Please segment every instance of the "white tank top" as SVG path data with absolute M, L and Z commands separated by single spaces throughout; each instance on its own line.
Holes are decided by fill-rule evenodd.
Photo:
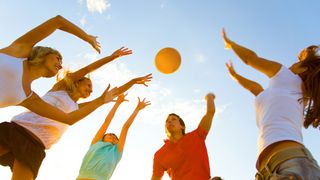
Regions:
M 60 139 L 62 135 L 70 125 L 53 120 L 40 116 L 38 114 L 28 111 L 23 113 L 22 113 L 13 117 L 12 121 L 22 126 L 30 131 L 40 139 L 44 145 L 47 150 Z M 44 101 L 54 106 L 67 113 L 71 112 L 78 109 L 78 104 L 72 100 L 66 91 L 53 91 L 45 94 L 42 98 Z
M 1 53 L 0 54 L 0 107 L 5 107 L 19 104 L 20 103 L 30 96 L 32 93 L 27 97 L 25 93 L 22 85 L 23 67 L 23 61 L 25 61 L 21 58 L 18 58 Z
M 295 141 L 302 144 L 303 139 L 302 136 L 302 127 L 304 119 L 303 114 L 303 102 L 299 101 L 302 97 L 302 82 L 301 78 L 286 67 L 282 66 L 278 73 L 270 79 L 269 87 L 259 94 L 256 98 L 256 122 L 259 129 L 258 142 L 258 155 L 268 146 L 276 142 L 286 140 L 290 140 Z

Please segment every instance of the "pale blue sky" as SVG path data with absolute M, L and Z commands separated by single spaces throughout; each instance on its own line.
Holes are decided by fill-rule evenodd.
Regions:
M 187 131 L 193 130 L 198 124 L 205 111 L 204 96 L 210 91 L 216 93 L 216 104 L 218 111 L 214 119 L 213 126 L 206 140 L 210 161 L 212 176 L 220 176 L 227 180 L 240 179 L 246 180 L 254 178 L 257 147 L 257 129 L 255 124 L 254 97 L 238 85 L 228 76 L 224 63 L 232 59 L 238 72 L 261 83 L 265 88 L 269 79 L 246 66 L 230 51 L 225 50 L 220 34 L 221 28 L 225 27 L 229 37 L 235 41 L 256 51 L 259 55 L 268 59 L 276 60 L 288 66 L 295 62 L 298 52 L 306 46 L 320 43 L 318 19 L 320 2 L 316 0 L 297 1 L 277 0 L 262 1 L 244 0 L 205 0 L 193 1 L 171 0 L 137 0 L 133 1 L 115 0 L 93 0 L 93 8 L 89 8 L 89 0 L 56 0 L 36 1 L 0 0 L 0 18 L 1 22 L 0 39 L 0 47 L 6 46 L 19 36 L 37 25 L 58 14 L 63 16 L 83 28 L 92 35 L 97 35 L 102 46 L 102 54 L 98 56 L 88 44 L 59 30 L 39 44 L 56 48 L 64 55 L 64 67 L 76 69 L 104 56 L 108 55 L 121 46 L 126 46 L 135 51 L 133 55 L 119 59 L 91 74 L 94 85 L 94 91 L 90 99 L 98 96 L 110 82 L 113 86 L 119 85 L 136 76 L 153 73 L 154 79 L 149 88 L 136 86 L 129 91 L 130 102 L 121 106 L 109 130 L 118 134 L 124 122 L 136 105 L 136 96 L 149 98 L 153 104 L 138 115 L 129 132 L 123 156 L 111 179 L 120 180 L 128 178 L 137 179 L 147 179 L 151 178 L 153 153 L 162 146 L 164 137 L 164 122 L 168 113 L 174 112 L 181 115 L 187 126 Z M 39 173 L 38 180 L 52 180 L 57 179 L 66 180 L 75 179 L 83 157 L 94 134 L 103 121 L 112 104 L 103 106 L 79 123 L 69 128 L 61 140 L 48 151 Z M 169 75 L 159 74 L 154 66 L 154 56 L 162 47 L 175 47 L 182 55 L 182 65 L 176 73 Z M 320 161 L 320 145 L 317 141 L 319 134 L 319 130 L 308 129 L 303 131 L 305 144 L 311 151 L 317 160 Z M 54 84 L 54 78 L 37 80 L 33 85 L 34 91 L 43 95 Z M 9 121 L 11 117 L 24 109 L 11 107 L 0 110 L 1 121 Z M 9 168 L 0 167 L 0 179 L 10 179 L 11 175 Z

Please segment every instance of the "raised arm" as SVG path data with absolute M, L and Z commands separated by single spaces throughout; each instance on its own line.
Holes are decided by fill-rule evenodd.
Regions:
M 150 105 L 150 101 L 146 101 L 145 98 L 141 101 L 139 97 L 138 100 L 138 104 L 135 109 L 131 115 L 125 123 L 122 128 L 119 139 L 118 146 L 118 152 L 122 152 L 122 151 L 124 147 L 128 131 L 132 123 L 140 110 L 144 109 L 146 106 Z
M 95 144 L 97 141 L 101 140 L 109 126 L 118 108 L 122 102 L 127 101 L 125 98 L 125 96 L 128 94 L 122 94 L 120 95 L 119 95 L 116 101 L 116 102 L 106 117 L 105 120 L 97 132 L 92 141 L 91 144 Z
M 49 118 L 66 124 L 72 125 L 86 116 L 102 105 L 111 101 L 116 97 L 118 96 L 117 94 L 118 89 L 117 88 L 113 88 L 113 89 L 109 91 L 110 85 L 109 85 L 101 96 L 92 101 L 88 103 L 84 106 L 79 109 L 69 113 L 66 113 L 42 100 L 39 96 L 34 93 L 31 97 L 22 102 L 20 105 L 25 107 L 31 111 L 40 115 L 41 116 Z
M 119 87 L 117 91 L 117 94 L 114 95 L 117 95 L 122 94 L 132 87 L 135 84 L 141 84 L 147 87 L 149 86 L 146 83 L 151 81 L 152 77 L 152 74 L 148 74 L 148 75 L 141 77 L 135 78 L 131 80 L 125 84 Z M 90 102 L 91 101 L 87 102 L 86 102 L 79 104 L 79 107 L 85 106 L 86 104 Z
M 243 87 L 248 90 L 254 95 L 257 96 L 259 94 L 264 90 L 261 85 L 256 82 L 250 80 L 236 73 L 232 64 L 232 62 L 228 62 L 230 63 L 226 63 L 226 66 L 229 73 L 231 77 Z
M 206 100 L 207 105 L 207 109 L 206 113 L 203 117 L 200 123 L 199 122 L 199 127 L 200 127 L 208 132 L 210 132 L 209 131 L 211 127 L 213 117 L 215 113 L 215 105 L 214 103 L 215 95 L 211 93 L 208 93 L 205 98 Z
M 84 67 L 79 70 L 72 73 L 68 73 L 70 74 L 68 75 L 70 79 L 75 81 L 83 77 L 87 74 L 93 71 L 94 71 L 104 65 L 122 56 L 124 56 L 132 54 L 132 50 L 129 49 L 124 47 L 121 47 L 121 48 L 112 53 L 111 55 L 98 60 Z
M 126 91 L 131 88 L 134 84 L 141 84 L 147 87 L 149 86 L 146 83 L 151 81 L 152 77 L 152 74 L 148 74 L 148 75 L 141 77 L 135 78 L 131 80 L 127 83 L 119 87 L 118 92 L 120 94 L 124 93 Z
M 228 38 L 224 29 L 222 31 L 222 35 L 225 43 L 225 47 L 229 49 L 230 48 L 233 50 L 244 63 L 250 66 L 266 75 L 270 78 L 274 76 L 280 69 L 282 65 L 280 63 L 262 58 L 258 56 L 255 52 L 236 43 L 232 41 Z
M 57 29 L 67 32 L 74 35 L 87 42 L 97 51 L 100 53 L 100 45 L 97 41 L 96 39 L 97 37 L 89 35 L 77 26 L 69 21 L 63 17 L 59 15 L 57 16 L 52 18 L 43 23 L 25 34 L 14 41 L 11 45 L 4 49 L 6 50 L 4 51 L 11 55 L 16 55 L 14 56 L 24 58 L 28 57 L 32 49 L 32 47 L 40 41 L 44 39 L 54 32 Z

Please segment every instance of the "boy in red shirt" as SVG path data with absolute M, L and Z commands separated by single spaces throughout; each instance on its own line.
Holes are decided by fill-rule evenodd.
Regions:
M 189 133 L 185 134 L 185 125 L 182 119 L 177 115 L 173 113 L 169 115 L 166 121 L 165 127 L 168 140 L 165 140 L 165 144 L 156 152 L 154 156 L 153 171 L 152 180 L 160 180 L 166 170 L 172 180 L 206 180 L 210 179 L 210 170 L 208 156 L 206 147 L 205 142 L 206 137 L 210 129 L 212 121 L 215 112 L 215 108 L 214 101 L 215 97 L 212 93 L 208 93 L 205 98 L 207 103 L 207 109 L 206 113 L 203 117 L 197 129 Z

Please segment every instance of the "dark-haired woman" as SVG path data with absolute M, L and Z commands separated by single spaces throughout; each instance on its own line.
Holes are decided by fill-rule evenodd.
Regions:
M 286 68 L 282 64 L 259 57 L 255 52 L 237 44 L 229 39 L 223 29 L 223 37 L 227 48 L 231 48 L 239 57 L 244 63 L 263 73 L 270 79 L 269 86 L 265 89 L 259 84 L 244 77 L 236 73 L 231 63 L 227 63 L 226 65 L 230 75 L 235 80 L 242 86 L 256 96 L 255 103 L 256 109 L 257 125 L 259 130 L 258 143 L 258 159 L 256 165 L 258 171 L 255 178 L 259 180 L 280 179 L 290 179 L 303 180 L 320 179 L 320 168 L 308 150 L 304 147 L 302 137 L 302 131 L 303 123 L 307 128 L 311 123 L 316 127 L 320 124 L 315 120 L 318 119 L 320 114 L 320 92 L 318 88 L 320 87 L 320 58 L 317 54 L 318 46 L 311 46 L 300 52 L 298 62 L 294 63 L 290 68 Z M 307 113 L 304 118 L 304 107 Z

